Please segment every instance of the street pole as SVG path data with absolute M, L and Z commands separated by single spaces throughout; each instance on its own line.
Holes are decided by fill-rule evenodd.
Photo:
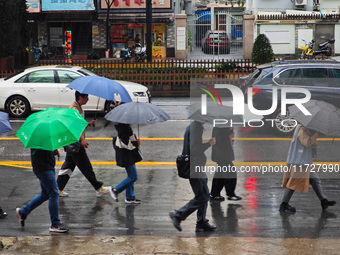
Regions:
M 147 53 L 147 60 L 148 62 L 152 62 L 152 0 L 146 0 L 146 20 L 147 28 L 146 41 L 147 45 L 146 49 Z
M 106 44 L 107 48 L 109 51 L 109 57 L 112 58 L 113 58 L 113 49 L 112 45 L 111 28 L 110 21 L 109 19 L 110 9 L 114 1 L 113 0 L 110 2 L 106 0 L 107 6 L 107 11 L 106 28 Z

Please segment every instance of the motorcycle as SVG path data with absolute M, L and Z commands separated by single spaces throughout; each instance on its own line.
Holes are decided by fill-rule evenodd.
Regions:
M 313 58 L 313 56 L 322 54 L 323 55 L 330 56 L 332 55 L 332 51 L 331 44 L 334 44 L 335 40 L 336 39 L 330 39 L 318 45 L 319 49 L 314 51 L 313 49 L 315 41 L 313 38 L 312 41 L 307 44 L 305 40 L 301 39 L 305 42 L 305 46 L 301 46 L 300 49 L 302 50 L 301 54 L 301 58 Z
M 135 59 L 138 63 L 138 61 L 143 61 L 147 58 L 146 47 L 141 47 L 143 46 L 139 43 L 136 43 L 134 52 L 135 56 Z
M 120 51 L 120 58 L 124 60 L 125 61 L 130 60 L 132 57 L 132 53 L 130 48 L 126 48 Z

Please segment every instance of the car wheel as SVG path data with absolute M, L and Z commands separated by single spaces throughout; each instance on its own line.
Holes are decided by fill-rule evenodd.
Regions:
M 108 112 L 115 108 L 119 103 L 116 101 L 106 101 L 105 106 L 105 111 Z
M 290 119 L 289 115 L 289 111 L 287 109 L 287 114 L 285 115 L 281 115 L 281 109 L 278 109 L 273 115 L 272 119 L 276 119 L 273 122 L 274 133 L 281 136 L 292 136 L 296 125 L 296 121 Z
M 30 110 L 30 106 L 28 100 L 21 96 L 14 96 L 8 100 L 7 106 L 6 108 L 10 116 L 20 118 L 25 117 L 29 114 Z

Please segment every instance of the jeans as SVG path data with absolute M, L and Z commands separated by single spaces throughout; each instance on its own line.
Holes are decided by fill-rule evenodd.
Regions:
M 54 170 L 47 170 L 49 171 L 39 172 L 33 171 L 37 178 L 39 179 L 41 187 L 41 193 L 35 196 L 27 205 L 20 209 L 21 213 L 28 215 L 37 207 L 47 200 L 49 200 L 48 208 L 49 208 L 50 217 L 52 225 L 56 225 L 60 223 L 59 214 L 59 191 L 58 186 L 56 181 L 55 172 Z
M 207 178 L 197 178 L 193 179 L 189 179 L 190 183 L 190 184 L 195 195 L 196 196 L 185 205 L 178 210 L 176 211 L 176 215 L 180 220 L 184 220 L 191 214 L 195 211 L 197 210 L 197 223 L 203 222 L 207 221 L 206 217 L 206 213 L 209 199 L 210 198 L 209 191 L 207 184 L 208 180 Z
M 125 179 L 115 187 L 118 193 L 123 192 L 121 191 L 126 190 L 126 197 L 127 199 L 131 199 L 135 197 L 134 188 L 134 182 L 136 182 L 138 178 L 137 172 L 135 164 L 132 164 L 134 165 L 125 168 L 128 176 L 127 177 L 126 179 Z

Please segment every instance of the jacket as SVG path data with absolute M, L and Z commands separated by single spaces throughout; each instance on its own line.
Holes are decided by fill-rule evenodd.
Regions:
M 226 128 L 220 128 L 214 127 L 212 133 L 212 137 L 216 137 L 216 143 L 212 148 L 212 160 L 220 165 L 226 165 L 231 163 L 234 159 L 234 153 L 230 136 L 233 132 L 233 130 L 228 127 Z
M 305 193 L 309 191 L 310 185 L 309 177 L 310 175 L 310 169 L 305 167 L 306 166 L 291 165 L 287 165 L 288 169 L 290 169 L 290 171 L 289 172 L 285 172 L 283 177 L 282 186 L 290 189 L 293 190 Z M 308 150 L 309 153 L 312 154 L 311 150 L 312 142 L 311 135 L 308 129 L 300 125 L 299 125 L 295 128 L 301 127 L 296 135 L 296 131 L 294 134 L 295 137 L 297 134 L 298 141 L 303 145 L 305 150 Z
M 115 127 L 118 133 L 118 137 L 113 138 L 113 146 L 115 150 L 116 160 L 117 165 L 123 167 L 128 167 L 142 160 L 141 154 L 140 154 L 137 141 L 132 141 L 131 143 L 130 136 L 134 135 L 132 130 L 129 124 L 124 124 L 118 123 Z M 125 147 L 130 147 L 129 149 L 125 148 L 122 147 L 120 148 L 116 146 L 116 140 L 119 139 L 118 143 L 123 143 Z
M 191 177 L 196 178 L 206 178 L 205 173 L 197 172 L 195 171 L 196 167 L 204 167 L 206 163 L 207 159 L 205 153 L 205 152 L 210 146 L 210 142 L 203 143 L 202 134 L 203 136 L 203 125 L 195 120 L 187 127 L 184 136 L 184 144 L 182 154 L 185 155 L 190 155 L 190 165 Z

